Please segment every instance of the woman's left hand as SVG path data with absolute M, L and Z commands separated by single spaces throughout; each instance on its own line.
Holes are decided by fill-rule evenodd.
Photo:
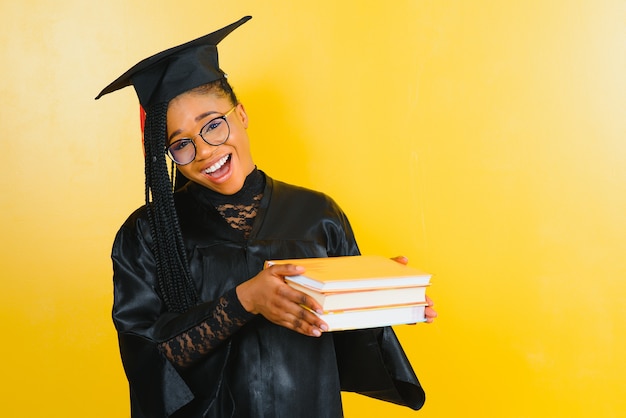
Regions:
M 437 312 L 433 309 L 434 303 L 432 299 L 430 297 L 426 296 L 426 301 L 428 305 L 426 307 L 424 313 L 426 319 L 425 323 L 432 323 L 435 319 L 437 316 Z
M 426 296 L 427 305 L 425 309 L 424 316 L 425 314 L 426 323 L 430 323 L 434 322 L 434 321 L 437 316 L 437 312 L 433 309 L 434 303 L 430 297 Z M 408 258 L 404 256 L 396 256 L 391 259 L 403 265 L 408 265 Z

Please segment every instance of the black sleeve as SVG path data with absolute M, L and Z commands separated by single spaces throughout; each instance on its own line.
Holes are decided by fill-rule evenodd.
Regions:
M 418 380 L 392 328 L 379 328 L 333 332 L 337 361 L 339 367 L 341 390 L 359 393 L 366 396 L 409 407 L 415 410 L 421 409 L 425 401 L 425 393 Z
M 235 288 L 231 290 L 217 300 L 199 308 L 208 314 L 207 318 L 198 324 L 158 344 L 160 350 L 178 369 L 184 369 L 200 361 L 221 344 L 229 338 L 254 316 L 243 308 L 236 294 Z
M 333 336 L 341 386 L 341 390 L 359 393 L 366 396 L 409 407 L 415 410 L 421 409 L 425 401 L 425 393 L 394 332 L 391 327 L 334 332 Z M 337 256 L 344 255 L 359 255 L 359 250 L 352 229 L 346 215 L 332 200 L 330 205 L 331 219 L 336 219 L 327 230 L 329 255 Z
M 240 304 L 233 289 L 216 300 L 199 304 L 184 314 L 167 312 L 157 290 L 155 262 L 150 249 L 150 237 L 147 224 L 137 220 L 124 225 L 117 234 L 112 251 L 114 274 L 114 293 L 113 318 L 118 334 L 121 357 L 130 386 L 132 417 L 166 417 L 190 403 L 196 396 L 181 370 L 192 363 L 202 360 L 201 369 L 212 377 L 211 384 L 219 384 L 221 369 L 225 361 L 224 342 L 254 315 L 247 313 Z M 210 334 L 210 338 L 201 344 L 198 339 L 203 333 Z

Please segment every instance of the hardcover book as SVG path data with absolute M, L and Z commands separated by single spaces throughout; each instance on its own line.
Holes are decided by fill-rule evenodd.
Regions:
M 278 264 L 292 264 L 304 267 L 305 271 L 299 275 L 285 277 L 286 284 L 314 298 L 322 307 L 324 313 L 318 315 L 329 325 L 329 331 L 344 330 L 417 323 L 425 321 L 424 312 L 426 304 L 426 288 L 430 283 L 431 275 L 420 270 L 407 266 L 385 257 L 373 255 L 277 260 L 266 261 L 266 267 Z
M 310 288 L 291 281 L 286 282 L 295 289 L 305 293 L 317 301 L 325 312 L 334 311 L 340 311 L 398 305 L 417 304 L 425 302 L 426 298 L 426 290 L 427 286 L 419 286 L 390 288 L 372 289 L 353 291 L 329 292 L 320 292 Z
M 413 324 L 425 321 L 424 311 L 426 304 L 385 307 L 379 308 L 324 313 L 318 316 L 326 322 L 329 327 L 329 331 L 335 331 L 378 327 L 405 324 Z
M 429 284 L 431 275 L 427 273 L 385 257 L 376 255 L 362 255 L 358 256 L 352 256 L 279 260 L 272 260 L 266 261 L 266 266 L 277 264 L 295 264 L 305 268 L 305 272 L 300 275 L 286 277 L 285 280 L 322 292 L 332 292 L 419 286 L 425 286 Z

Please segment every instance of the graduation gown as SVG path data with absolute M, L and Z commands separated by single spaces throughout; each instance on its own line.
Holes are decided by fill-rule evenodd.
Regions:
M 157 289 L 152 242 L 145 206 L 132 214 L 118 232 L 113 246 L 114 286 L 113 320 L 118 332 L 121 356 L 130 387 L 132 418 L 185 417 L 341 417 L 342 413 L 340 390 L 351 391 L 417 409 L 421 408 L 425 399 L 424 393 L 391 327 L 327 333 L 318 338 L 305 336 L 272 323 L 257 315 L 201 361 L 187 370 L 178 370 L 158 351 L 158 344 L 193 327 L 206 319 L 212 306 L 211 302 L 226 294 L 234 295 L 233 288 L 259 273 L 265 260 L 276 259 L 357 255 L 359 251 L 347 218 L 334 201 L 324 194 L 277 181 L 266 176 L 265 190 L 249 238 L 243 241 L 211 205 L 202 186 L 191 183 L 175 193 L 175 200 L 187 252 L 191 273 L 202 302 L 184 314 L 167 312 Z

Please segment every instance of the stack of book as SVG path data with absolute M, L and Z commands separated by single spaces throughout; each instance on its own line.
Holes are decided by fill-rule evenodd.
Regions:
M 287 284 L 315 299 L 322 307 L 324 313 L 318 314 L 328 325 L 330 331 L 366 328 L 423 322 L 426 303 L 426 289 L 430 284 L 431 275 L 422 271 L 399 263 L 389 258 L 375 255 L 280 260 L 268 260 L 266 266 L 277 264 L 292 264 L 304 267 L 306 271 L 301 275 L 285 277 Z

